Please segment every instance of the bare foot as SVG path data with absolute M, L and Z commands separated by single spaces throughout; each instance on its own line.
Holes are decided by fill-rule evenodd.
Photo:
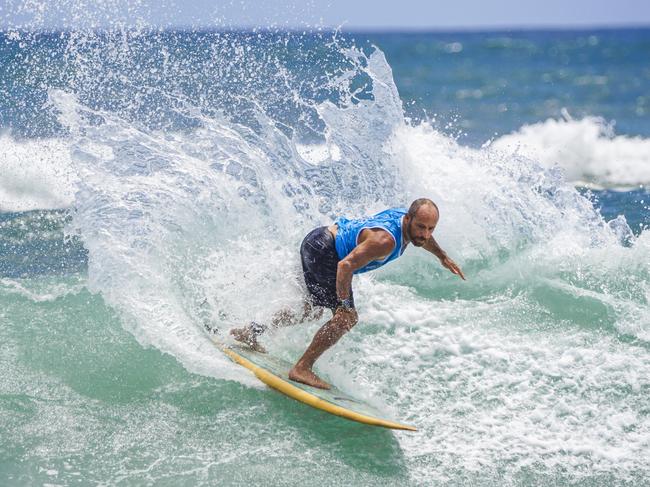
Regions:
M 255 334 L 251 331 L 250 327 L 244 327 L 237 329 L 233 329 L 229 332 L 237 341 L 246 345 L 253 350 L 262 353 L 266 353 L 266 349 L 258 342 Z
M 294 366 L 289 373 L 289 379 L 318 388 L 327 390 L 331 389 L 331 386 L 322 380 L 314 373 L 308 369 L 299 369 Z

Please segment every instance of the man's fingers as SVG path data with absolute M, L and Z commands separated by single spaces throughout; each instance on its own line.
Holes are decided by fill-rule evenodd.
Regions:
M 456 263 L 452 262 L 449 264 L 451 264 L 449 268 L 455 274 L 459 276 L 464 280 L 466 280 L 464 275 L 462 271 L 458 266 Z
M 458 275 L 464 280 L 466 280 L 464 275 L 461 269 L 454 263 L 453 268 L 454 266 L 454 273 Z
M 448 258 L 447 258 L 441 263 L 452 272 L 460 277 L 464 280 L 466 280 L 466 279 L 462 271 L 454 261 Z

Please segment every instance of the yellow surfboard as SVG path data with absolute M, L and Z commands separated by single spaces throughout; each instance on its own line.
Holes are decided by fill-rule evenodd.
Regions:
M 247 347 L 234 345 L 230 346 L 222 343 L 213 337 L 213 342 L 229 357 L 236 363 L 252 371 L 258 379 L 267 385 L 290 397 L 310 406 L 338 416 L 365 424 L 400 430 L 416 431 L 415 427 L 399 423 L 382 417 L 381 413 L 365 403 L 351 397 L 333 386 L 331 390 L 323 390 L 292 381 L 288 377 L 288 371 L 292 368 L 292 364 L 264 353 L 255 352 Z

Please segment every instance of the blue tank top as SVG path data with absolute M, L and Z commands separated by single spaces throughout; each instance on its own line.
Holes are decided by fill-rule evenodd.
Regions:
M 339 259 L 343 259 L 357 246 L 359 235 L 363 229 L 372 228 L 380 228 L 385 230 L 391 234 L 395 241 L 395 248 L 389 256 L 380 261 L 371 261 L 365 266 L 353 272 L 356 274 L 363 273 L 378 268 L 399 257 L 403 253 L 402 238 L 402 218 L 407 214 L 407 210 L 403 208 L 392 208 L 383 211 L 373 216 L 361 219 L 352 220 L 342 217 L 335 221 L 338 227 L 335 243 L 336 249 Z

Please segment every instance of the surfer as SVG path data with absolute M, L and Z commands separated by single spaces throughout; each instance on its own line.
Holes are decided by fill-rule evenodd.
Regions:
M 301 245 L 300 252 L 304 278 L 308 293 L 304 303 L 303 311 L 299 316 L 287 310 L 276 313 L 271 322 L 273 327 L 320 318 L 325 307 L 331 310 L 333 317 L 318 330 L 308 348 L 289 373 L 289 379 L 323 389 L 330 389 L 329 385 L 318 377 L 312 370 L 315 361 L 358 322 L 358 315 L 354 305 L 352 286 L 352 275 L 376 269 L 401 256 L 408 244 L 423 248 L 437 257 L 442 265 L 464 280 L 465 276 L 460 268 L 441 248 L 432 235 L 439 219 L 438 206 L 428 198 L 422 198 L 414 201 L 407 210 L 403 208 L 390 208 L 368 218 L 353 220 L 341 217 L 332 225 L 317 228 L 308 233 Z M 265 331 L 266 327 L 255 322 L 246 327 L 232 330 L 231 334 L 238 340 L 259 351 L 264 351 L 256 339 Z

